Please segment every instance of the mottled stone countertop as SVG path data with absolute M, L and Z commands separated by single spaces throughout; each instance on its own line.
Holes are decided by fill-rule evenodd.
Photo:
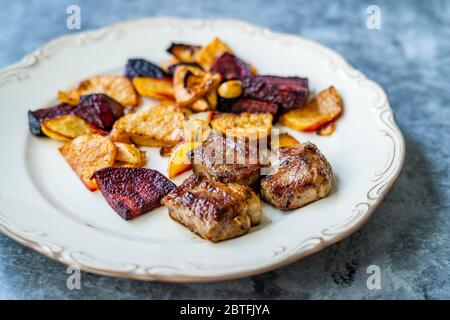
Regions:
M 81 7 L 82 31 L 103 26 L 122 20 L 147 16 L 170 15 L 201 18 L 237 18 L 276 30 L 300 35 L 314 39 L 340 52 L 351 64 L 382 85 L 388 93 L 398 123 L 406 139 L 406 160 L 402 174 L 385 200 L 367 224 L 347 239 L 310 257 L 272 272 L 239 280 L 216 283 L 190 284 L 176 284 L 130 281 L 83 273 L 81 290 L 68 290 L 66 286 L 67 273 L 64 266 L 26 248 L 0 234 L 0 299 L 92 299 L 96 298 L 115 299 L 225 298 L 350 299 L 382 298 L 395 299 L 450 299 L 450 153 L 450 1 L 341 1 L 337 2 L 323 1 L 175 1 L 169 0 L 147 1 L 84 1 L 80 0 L 12 1 L 0 0 L 0 68 L 8 65 L 57 36 L 74 32 L 66 29 L 66 7 L 73 3 Z M 369 30 L 366 26 L 368 4 L 380 5 L 381 13 L 381 30 Z M 367 268 L 372 264 L 381 268 L 381 290 L 367 290 Z

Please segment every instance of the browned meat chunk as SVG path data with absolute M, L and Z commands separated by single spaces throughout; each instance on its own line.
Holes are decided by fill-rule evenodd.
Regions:
M 253 143 L 246 141 L 238 141 L 230 137 L 226 138 L 219 134 L 213 134 L 199 147 L 193 150 L 191 157 L 193 165 L 193 169 L 194 173 L 201 173 L 210 179 L 226 183 L 236 183 L 248 186 L 253 185 L 259 178 L 261 168 L 264 163 L 258 157 L 258 150 Z
M 184 225 L 189 229 L 204 238 L 214 242 L 220 241 L 243 235 L 249 232 L 251 226 L 259 224 L 261 219 L 262 213 L 261 204 L 259 199 L 255 193 L 249 188 L 238 184 L 225 184 L 212 180 L 208 180 L 204 175 L 192 175 L 173 191 L 163 198 L 162 203 L 168 208 L 170 217 L 175 220 Z
M 254 76 L 243 80 L 244 94 L 242 95 L 246 98 L 256 99 L 281 105 L 285 109 L 304 106 L 307 100 L 309 91 L 307 78 L 295 77 L 265 76 Z
M 155 170 L 143 168 L 121 168 L 112 167 L 105 168 L 95 172 L 94 176 L 102 194 L 110 205 L 123 219 L 128 220 L 132 219 L 161 206 L 160 201 L 163 197 L 176 187 L 170 180 Z
M 263 198 L 278 208 L 285 210 L 299 208 L 328 195 L 332 187 L 333 174 L 331 166 L 327 160 L 314 144 L 309 142 L 296 146 L 279 148 L 279 163 L 275 172 L 264 177 L 261 182 L 261 193 Z

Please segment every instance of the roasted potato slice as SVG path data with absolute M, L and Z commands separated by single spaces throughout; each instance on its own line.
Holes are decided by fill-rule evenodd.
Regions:
M 104 93 L 124 106 L 137 106 L 139 101 L 135 90 L 131 82 L 127 77 L 117 76 L 96 76 L 81 82 L 78 87 L 68 92 L 58 92 L 58 99 L 62 102 L 74 105 L 78 103 L 81 96 L 84 95 L 96 93 Z
M 317 130 L 325 124 L 334 120 L 339 117 L 343 110 L 343 105 L 341 97 L 338 91 L 333 87 L 329 87 L 329 88 L 319 93 L 303 107 L 292 110 L 282 115 L 279 120 L 279 123 L 296 130 L 312 132 Z
M 186 142 L 179 145 L 172 151 L 168 167 L 168 175 L 170 179 L 171 179 L 186 171 L 191 169 L 192 167 L 191 161 L 187 154 L 202 143 L 200 142 L 189 141 L 191 142 Z
M 192 63 L 196 61 L 196 57 L 201 48 L 200 46 L 184 44 L 176 43 L 172 43 L 170 47 L 167 50 L 168 53 L 170 53 L 181 62 Z
M 126 115 L 116 122 L 111 133 L 111 139 L 114 141 L 129 143 L 131 142 L 140 145 L 152 147 L 159 147 L 177 144 L 183 140 L 183 128 L 186 117 L 181 109 L 173 105 L 167 105 L 163 104 L 155 106 L 149 110 Z
M 251 139 L 258 139 L 270 135 L 272 128 L 272 124 L 273 118 L 272 114 L 266 113 L 253 114 L 249 113 L 236 114 L 228 113 L 223 113 L 221 114 L 215 115 L 211 123 L 212 128 L 227 136 L 234 137 L 243 137 Z
M 117 148 L 117 152 L 116 161 L 126 162 L 127 163 L 134 164 L 138 164 L 142 162 L 140 150 L 135 146 L 132 144 L 123 143 L 119 142 L 115 142 L 115 144 Z
M 220 56 L 226 52 L 232 53 L 232 50 L 223 42 L 218 38 L 214 38 L 211 42 L 201 48 L 197 55 L 195 57 L 195 61 L 204 69 L 208 71 L 210 70 Z
M 71 140 L 79 136 L 90 134 L 93 132 L 90 125 L 86 121 L 80 117 L 76 115 L 71 114 L 69 115 L 64 115 L 53 119 L 45 120 L 41 122 L 42 131 L 50 138 L 66 142 Z
M 183 65 L 176 68 L 173 80 L 173 84 L 175 92 L 175 99 L 178 106 L 184 107 L 189 106 L 202 97 L 211 91 L 216 80 L 212 73 L 205 72 L 198 68 L 190 66 Z
M 133 163 L 121 161 L 117 161 L 114 163 L 114 167 L 131 168 L 136 168 L 143 167 L 146 165 L 147 161 L 147 157 L 145 152 L 140 151 L 140 162 L 136 163 Z
M 163 100 L 174 100 L 174 90 L 172 80 L 168 78 L 157 79 L 155 78 L 142 78 L 138 77 L 133 79 L 133 84 L 140 95 L 152 98 Z
M 163 157 L 170 157 L 172 152 L 174 148 L 174 146 L 164 146 L 162 147 L 161 147 L 160 151 L 160 155 Z
M 301 143 L 295 138 L 288 133 L 280 133 L 275 139 L 271 138 L 271 150 L 275 151 L 276 150 L 283 147 L 288 147 L 298 145 Z
M 77 174 L 88 189 L 94 191 L 98 189 L 97 183 L 93 177 L 94 172 L 100 169 L 113 166 L 116 159 L 117 151 L 117 146 L 107 138 L 99 135 L 92 134 L 78 137 L 59 148 L 59 150 L 66 160 Z

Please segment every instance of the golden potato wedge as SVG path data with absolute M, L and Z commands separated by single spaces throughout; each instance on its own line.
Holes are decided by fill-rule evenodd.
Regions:
M 82 118 L 76 115 L 64 115 L 53 119 L 45 120 L 41 122 L 41 128 L 44 133 L 51 138 L 58 140 L 67 142 L 76 137 L 93 133 L 91 126 Z
M 117 151 L 117 146 L 107 138 L 96 134 L 91 134 L 78 137 L 59 148 L 59 150 L 66 160 L 77 174 L 88 189 L 94 191 L 98 189 L 97 183 L 93 177 L 94 172 L 100 169 L 113 166 L 116 159 Z
M 214 73 L 213 76 L 213 84 L 211 89 L 209 93 L 206 94 L 205 98 L 210 106 L 210 110 L 215 110 L 217 107 L 218 103 L 218 99 L 217 90 L 221 83 L 222 79 L 222 75 L 218 73 Z
M 195 61 L 205 70 L 209 71 L 216 61 L 216 59 L 226 52 L 232 53 L 232 50 L 223 42 L 218 38 L 214 38 L 211 42 L 201 48 L 197 55 L 195 57 Z
M 298 145 L 301 143 L 299 141 L 288 133 L 281 133 L 276 137 L 271 139 L 271 150 L 275 151 L 276 150 L 283 147 L 286 147 Z
M 319 128 L 317 133 L 322 136 L 329 136 L 333 134 L 336 129 L 336 125 L 335 121 L 333 121 L 326 124 L 320 128 Z
M 127 163 L 134 164 L 138 164 L 142 162 L 141 156 L 141 152 L 137 147 L 132 144 L 123 143 L 119 142 L 115 142 L 115 144 L 117 148 L 117 152 L 116 161 L 126 162 Z
M 201 112 L 206 111 L 211 109 L 211 108 L 208 102 L 205 98 L 200 98 L 190 105 L 189 108 L 193 110 L 195 112 Z
M 141 151 L 140 153 L 140 157 L 141 161 L 138 163 L 134 163 L 119 161 L 116 160 L 115 164 L 114 162 L 114 167 L 131 168 L 135 168 L 144 167 L 147 163 L 147 158 L 146 153 Z
M 186 142 L 179 145 L 172 151 L 171 156 L 169 160 L 168 171 L 168 175 L 170 179 L 171 179 L 188 170 L 192 169 L 191 159 L 186 155 L 195 148 L 201 144 L 201 142 L 196 142 L 192 141 L 190 142 Z
M 270 135 L 272 128 L 272 124 L 273 118 L 272 114 L 266 113 L 253 114 L 251 113 L 234 114 L 230 113 L 220 113 L 222 114 L 215 115 L 211 123 L 212 128 L 227 136 L 234 137 L 244 137 L 250 139 L 258 139 Z
M 166 50 L 170 53 L 181 62 L 191 63 L 195 62 L 196 58 L 197 55 L 201 48 L 200 46 L 183 44 L 176 43 L 172 43 L 170 47 Z
M 127 77 L 117 76 L 96 76 L 81 82 L 78 87 L 68 92 L 58 92 L 58 99 L 62 102 L 74 105 L 78 103 L 80 96 L 95 93 L 102 93 L 107 95 L 115 100 L 124 106 L 137 106 L 139 101 L 135 90 L 131 82 Z
M 206 72 L 198 68 L 191 66 L 180 66 L 176 68 L 173 80 L 173 85 L 175 92 L 175 100 L 178 106 L 183 107 L 189 106 L 202 97 L 211 91 L 215 82 L 215 78 L 212 73 Z
M 143 78 L 137 77 L 132 80 L 133 84 L 140 95 L 152 98 L 163 100 L 174 100 L 174 90 L 173 86 L 172 79 L 166 78 L 161 79 L 151 78 Z
M 341 97 L 338 91 L 333 87 L 329 87 L 329 88 L 319 93 L 305 106 L 301 108 L 291 110 L 284 114 L 279 119 L 279 123 L 293 129 L 310 132 L 315 131 L 325 124 L 334 120 L 340 116 L 343 110 L 343 105 Z
M 129 114 L 119 119 L 114 125 L 110 136 L 113 141 L 128 143 L 132 142 L 138 145 L 153 147 L 160 147 L 170 145 L 175 145 L 183 140 L 183 128 L 186 117 L 181 109 L 173 105 L 163 105 L 155 106 L 149 110 L 136 113 Z

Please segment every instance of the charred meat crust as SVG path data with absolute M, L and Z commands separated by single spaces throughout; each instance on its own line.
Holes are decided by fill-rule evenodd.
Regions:
M 238 141 L 229 137 L 224 137 L 218 133 L 214 133 L 199 147 L 194 149 L 190 155 L 193 166 L 194 173 L 200 173 L 214 180 L 225 183 L 236 183 L 248 186 L 255 184 L 259 179 L 261 167 L 265 164 L 259 157 L 258 148 L 247 141 Z
M 215 181 L 207 179 L 204 175 L 193 174 L 179 186 L 163 198 L 162 203 L 168 208 L 171 218 L 181 223 L 204 238 L 214 242 L 236 237 L 247 233 L 252 225 L 259 224 L 261 217 L 261 206 L 258 197 L 250 188 L 235 184 L 225 184 Z
M 94 175 L 100 190 L 110 206 L 125 220 L 129 220 L 161 206 L 160 200 L 177 186 L 156 170 L 141 168 L 114 168 L 110 167 L 96 171 Z
M 264 177 L 261 181 L 261 192 L 262 198 L 276 207 L 285 210 L 299 208 L 328 195 L 332 187 L 333 174 L 331 166 L 327 160 L 314 144 L 308 142 L 298 146 L 279 148 L 279 164 L 275 172 Z
M 308 79 L 299 77 L 285 77 L 264 75 L 266 76 L 256 76 L 247 78 L 243 80 L 243 84 L 244 92 L 243 97 L 253 99 L 279 104 L 281 106 L 285 109 L 304 106 L 307 100 L 309 94 Z

